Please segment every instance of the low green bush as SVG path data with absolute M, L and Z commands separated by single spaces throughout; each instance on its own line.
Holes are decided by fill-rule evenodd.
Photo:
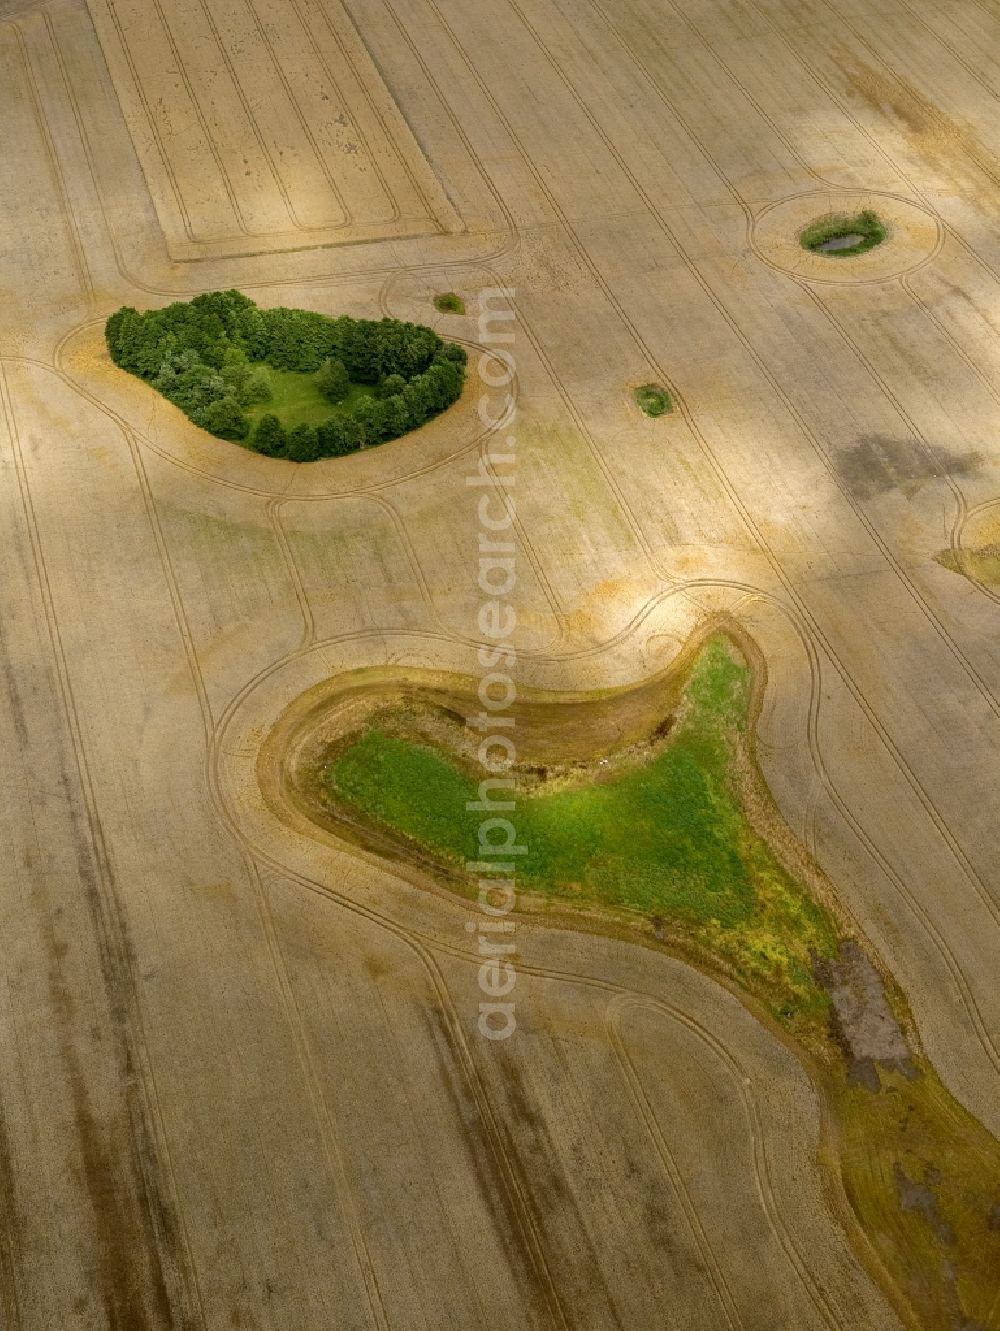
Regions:
M 434 298 L 434 305 L 441 312 L 464 315 L 466 311 L 465 301 L 455 292 L 439 293 Z
M 672 406 L 670 395 L 666 389 L 656 384 L 646 384 L 636 389 L 634 394 L 635 400 L 642 411 L 648 416 L 657 417 L 671 410 Z

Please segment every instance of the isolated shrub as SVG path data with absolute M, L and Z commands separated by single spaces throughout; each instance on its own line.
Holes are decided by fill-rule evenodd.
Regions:
M 433 303 L 439 311 L 448 313 L 465 314 L 466 308 L 463 299 L 456 292 L 448 292 L 435 295 Z
M 635 389 L 635 399 L 640 408 L 647 416 L 658 417 L 671 409 L 672 405 L 670 395 L 666 389 L 657 384 L 647 384 Z

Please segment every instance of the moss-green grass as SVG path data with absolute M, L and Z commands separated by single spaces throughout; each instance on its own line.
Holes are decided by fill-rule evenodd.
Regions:
M 1000 586 L 1000 543 L 991 543 L 977 548 L 965 548 L 956 551 L 951 549 L 941 550 L 934 557 L 939 564 L 950 571 L 961 574 L 973 581 L 991 586 Z
M 439 312 L 450 313 L 464 315 L 466 311 L 465 303 L 461 296 L 454 292 L 446 292 L 435 295 L 433 303 Z
M 253 424 L 264 414 L 273 413 L 287 429 L 299 424 L 318 425 L 339 412 L 354 405 L 360 398 L 371 395 L 374 390 L 370 385 L 352 384 L 343 403 L 335 405 L 318 390 L 313 374 L 290 370 L 280 371 L 264 366 L 271 384 L 272 397 L 270 401 L 247 408 L 246 415 Z
M 802 247 L 816 253 L 820 246 L 829 241 L 853 235 L 861 237 L 857 244 L 839 250 L 821 251 L 824 257 L 836 258 L 854 256 L 869 251 L 883 242 L 887 236 L 886 228 L 874 211 L 867 209 L 854 216 L 842 215 L 833 215 L 816 220 L 800 233 L 799 240 Z
M 602 781 L 573 788 L 519 794 L 511 818 L 527 851 L 516 864 L 522 890 L 658 918 L 703 956 L 717 958 L 770 1005 L 776 1016 L 792 1023 L 813 1019 L 826 1012 L 826 998 L 812 975 L 811 954 L 830 955 L 836 944 L 836 930 L 827 915 L 787 874 L 765 842 L 750 827 L 735 791 L 732 774 L 736 737 L 746 724 L 750 693 L 749 672 L 720 637 L 704 647 L 685 690 L 679 717 L 669 744 L 646 762 Z M 337 755 L 328 772 L 331 794 L 455 867 L 479 859 L 478 834 L 483 815 L 465 807 L 477 798 L 477 783 L 446 755 L 423 743 L 370 729 Z
M 672 403 L 670 395 L 666 389 L 656 384 L 647 384 L 639 387 L 635 390 L 634 397 L 637 404 L 646 415 L 654 418 L 672 410 Z

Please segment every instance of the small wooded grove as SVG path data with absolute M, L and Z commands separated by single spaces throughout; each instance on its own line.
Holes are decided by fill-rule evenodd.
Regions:
M 104 334 L 113 363 L 150 384 L 201 427 L 223 439 L 234 440 L 267 455 L 299 461 L 342 455 L 398 437 L 420 426 L 455 402 L 462 392 L 467 357 L 463 347 L 443 341 L 431 328 L 394 319 L 368 320 L 287 308 L 262 309 L 241 292 L 232 290 L 199 295 L 192 300 L 142 312 L 123 306 L 107 320 Z M 330 403 L 330 416 L 316 424 L 299 424 L 287 431 L 277 415 L 260 411 L 271 398 L 271 377 L 266 368 L 315 376 L 316 387 Z M 372 386 L 366 394 L 350 394 L 351 385 Z

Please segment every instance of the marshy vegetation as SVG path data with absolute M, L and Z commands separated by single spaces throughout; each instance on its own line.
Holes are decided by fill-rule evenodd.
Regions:
M 866 209 L 853 216 L 833 214 L 816 220 L 800 233 L 799 240 L 802 247 L 815 253 L 820 253 L 836 257 L 851 257 L 867 252 L 884 242 L 888 234 L 885 226 L 873 210 Z

